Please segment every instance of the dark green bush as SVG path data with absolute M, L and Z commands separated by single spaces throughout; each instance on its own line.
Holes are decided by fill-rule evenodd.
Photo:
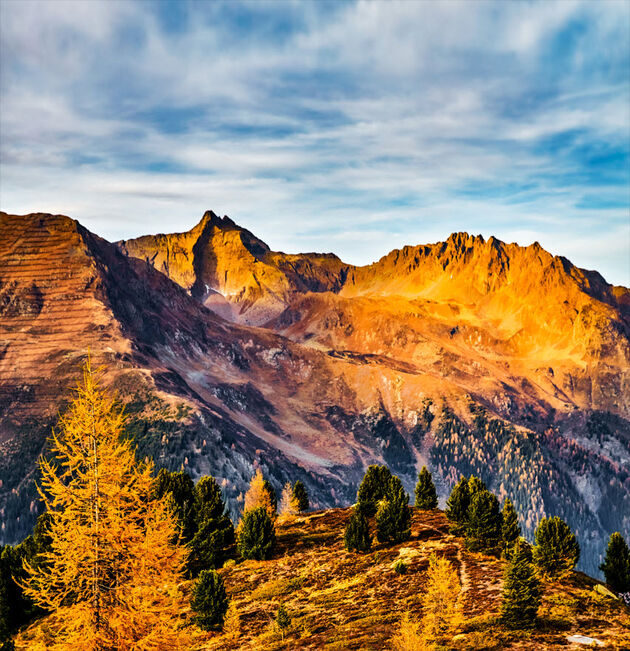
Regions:
M 204 630 L 221 630 L 229 604 L 222 578 L 213 570 L 202 570 L 192 589 L 191 608 L 194 614 L 193 621 Z
M 245 512 L 239 528 L 237 548 L 240 555 L 245 559 L 265 560 L 270 558 L 273 552 L 276 540 L 274 527 L 273 523 L 266 510 L 262 507 L 258 507 Z

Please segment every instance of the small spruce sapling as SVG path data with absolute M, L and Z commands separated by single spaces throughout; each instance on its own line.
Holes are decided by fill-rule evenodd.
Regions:
M 422 510 L 435 509 L 438 505 L 437 492 L 431 474 L 425 466 L 423 466 L 418 476 L 418 480 L 415 489 L 415 507 Z
M 281 604 L 278 609 L 275 620 L 275 622 L 282 635 L 282 639 L 284 640 L 284 636 L 286 631 L 290 628 L 291 624 L 291 618 L 285 607 Z
M 201 629 L 209 631 L 222 629 L 229 603 L 222 579 L 215 570 L 202 570 L 192 589 L 191 608 L 194 613 L 193 620 Z

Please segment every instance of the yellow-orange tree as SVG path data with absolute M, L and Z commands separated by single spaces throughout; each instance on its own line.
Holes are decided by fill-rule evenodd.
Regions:
M 459 579 L 456 570 L 447 559 L 432 554 L 429 558 L 428 583 L 423 601 L 424 611 L 422 621 L 422 626 L 425 640 L 432 642 L 449 635 L 462 621 L 461 603 L 459 598 L 461 589 Z
M 137 464 L 131 443 L 123 439 L 124 417 L 122 411 L 100 386 L 88 360 L 83 369 L 83 381 L 77 389 L 77 395 L 60 422 L 60 431 L 53 433 L 50 460 L 41 459 L 41 493 L 50 517 L 51 549 L 36 566 L 25 565 L 28 575 L 24 590 L 36 603 L 52 612 L 44 637 L 39 641 L 40 647 L 63 649 L 164 649 L 189 648 L 192 633 L 181 616 L 188 610 L 182 579 L 187 550 L 173 543 L 177 536 L 175 518 L 166 500 L 152 498 L 154 480 L 150 463 Z

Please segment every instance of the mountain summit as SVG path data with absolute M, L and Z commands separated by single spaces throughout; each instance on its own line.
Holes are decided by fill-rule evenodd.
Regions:
M 146 236 L 117 243 L 121 250 L 129 256 L 143 259 L 183 287 L 204 304 L 230 320 L 248 324 L 260 325 L 282 311 L 294 295 L 310 291 L 337 291 L 347 268 L 336 256 L 315 254 L 293 255 L 272 252 L 268 246 L 249 231 L 238 226 L 227 216 L 220 218 L 211 211 L 207 211 L 197 225 L 188 232 L 165 235 Z

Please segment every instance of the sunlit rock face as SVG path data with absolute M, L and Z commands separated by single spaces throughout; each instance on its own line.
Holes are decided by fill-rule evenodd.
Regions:
M 583 567 L 594 574 L 606 535 L 615 529 L 630 534 L 630 348 L 630 292 L 533 245 L 527 248 L 457 232 L 441 243 L 403 248 L 366 267 L 349 266 L 331 254 L 288 255 L 276 252 L 228 218 L 209 212 L 187 233 L 147 236 L 111 245 L 66 216 L 0 214 L 0 498 L 3 541 L 13 541 L 27 533 L 39 508 L 34 487 L 36 460 L 78 374 L 80 362 L 89 350 L 95 362 L 105 364 L 104 381 L 118 391 L 129 415 L 128 429 L 142 455 L 154 458 L 159 466 L 187 469 L 194 477 L 211 472 L 220 482 L 234 516 L 239 512 L 239 496 L 258 465 L 279 490 L 287 479 L 304 480 L 315 504 L 328 506 L 350 504 L 366 464 L 385 461 L 411 491 L 417 470 L 425 463 L 433 470 L 442 500 L 460 474 L 478 473 L 501 498 L 512 497 L 529 535 L 543 514 L 561 514 L 578 532 L 583 548 Z
M 151 235 L 117 243 L 121 250 L 130 256 L 143 259 L 190 292 L 195 298 L 226 318 L 243 323 L 259 325 L 282 311 L 296 294 L 312 291 L 338 291 L 349 267 L 332 254 L 289 255 L 272 252 L 267 245 L 248 231 L 238 226 L 228 217 L 218 218 L 212 211 L 208 211 L 194 228 L 188 232 L 165 235 Z

